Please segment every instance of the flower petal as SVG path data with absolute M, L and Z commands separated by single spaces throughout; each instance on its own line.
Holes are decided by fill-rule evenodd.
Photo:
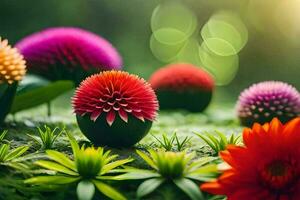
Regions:
M 121 108 L 118 112 L 119 115 L 121 119 L 127 123 L 128 121 L 128 116 L 126 112 L 122 109 Z
M 287 123 L 284 127 L 283 134 L 289 136 L 287 137 L 291 137 L 291 135 L 295 134 L 299 134 L 299 131 L 298 133 L 300 126 L 300 117 L 298 117 L 294 119 Z
M 222 187 L 222 185 L 217 181 L 213 181 L 215 182 L 210 182 L 202 184 L 200 187 L 201 190 L 207 192 L 212 193 L 210 194 L 214 194 L 216 195 L 221 194 L 221 195 L 225 193 L 225 192 Z
M 140 112 L 132 112 L 133 115 L 137 118 L 144 122 L 145 120 L 142 113 Z
M 280 122 L 278 118 L 275 118 L 271 121 L 269 130 L 265 131 L 268 132 L 272 132 L 272 134 L 276 134 L 276 135 L 280 133 L 282 130 L 283 126 L 281 122 Z
M 249 146 L 251 144 L 251 140 L 252 130 L 249 128 L 245 128 L 243 132 L 243 141 L 245 145 L 245 146 Z
M 90 117 L 90 118 L 92 121 L 96 121 L 99 116 L 101 115 L 102 111 L 100 110 L 97 110 L 93 111 Z
M 115 111 L 114 110 L 110 110 L 107 114 L 106 118 L 107 122 L 109 125 L 109 126 L 113 126 L 112 125 L 115 119 Z

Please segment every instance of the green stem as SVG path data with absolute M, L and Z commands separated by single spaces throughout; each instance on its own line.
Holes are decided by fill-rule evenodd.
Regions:
M 18 82 L 16 82 L 12 84 L 8 84 L 6 83 L 0 84 L 0 109 L 1 107 L 0 114 L 0 125 L 3 123 L 7 115 L 10 111 L 12 105 L 16 92 L 18 84 Z

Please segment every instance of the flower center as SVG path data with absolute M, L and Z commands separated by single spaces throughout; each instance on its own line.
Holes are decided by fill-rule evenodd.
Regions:
M 158 171 L 163 177 L 171 179 L 178 178 L 182 176 L 185 168 L 186 167 L 186 163 L 185 158 L 183 153 L 165 152 L 161 153 L 158 153 L 157 155 L 156 164 L 157 162 Z
M 112 108 L 114 111 L 118 111 L 122 108 L 126 110 L 127 112 L 126 108 L 128 107 L 128 103 L 127 103 L 126 99 L 124 99 L 120 93 L 121 92 L 115 91 L 113 93 L 109 95 L 105 95 L 105 96 L 106 97 L 101 99 L 101 103 L 103 104 L 103 109 L 105 112 L 109 112 Z
M 76 163 L 77 170 L 80 175 L 85 178 L 92 178 L 96 176 L 101 171 L 103 164 L 103 159 L 98 149 L 94 149 L 94 148 L 89 147 L 85 149 L 81 149 L 77 152 Z
M 276 192 L 281 192 L 291 187 L 291 183 L 292 185 L 295 180 L 296 174 L 295 170 L 296 168 L 291 162 L 280 160 L 275 160 L 266 165 L 262 171 L 261 175 L 263 180 L 267 187 L 268 187 L 272 190 L 276 190 Z
M 275 161 L 273 162 L 266 167 L 269 169 L 267 169 L 271 175 L 276 176 L 283 176 L 287 173 L 289 166 L 289 165 L 283 162 L 279 161 Z

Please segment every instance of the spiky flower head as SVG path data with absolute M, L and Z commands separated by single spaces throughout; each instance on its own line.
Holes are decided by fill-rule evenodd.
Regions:
M 72 79 L 70 80 L 84 78 L 83 73 L 86 72 L 92 72 L 104 70 L 120 69 L 122 65 L 122 61 L 120 56 L 114 47 L 106 40 L 95 34 L 78 28 L 64 27 L 60 27 L 56 28 L 50 28 L 33 34 L 26 37 L 16 44 L 16 46 L 24 56 L 28 64 L 28 70 L 33 73 L 36 73 L 52 80 L 65 79 Z
M 191 64 L 181 63 L 171 64 L 156 71 L 151 77 L 149 81 L 151 85 L 157 93 L 160 104 L 161 109 L 186 109 L 190 111 L 203 111 L 207 107 L 211 100 L 212 94 L 214 87 L 214 81 L 212 77 L 206 72 L 200 68 L 195 66 Z
M 298 91 L 292 86 L 286 83 L 281 82 L 277 81 L 268 81 L 255 84 L 243 91 L 240 96 L 236 106 L 238 116 L 242 124 L 246 126 L 252 126 L 256 122 L 263 124 L 263 123 L 270 122 L 274 117 L 278 118 L 281 122 L 285 123 L 290 120 L 300 115 L 300 95 Z
M 170 152 L 160 151 L 156 153 L 152 152 L 153 159 L 158 168 L 158 172 L 164 177 L 174 178 L 178 178 L 182 176 L 192 158 L 194 157 L 194 154 L 187 154 L 184 152 Z
M 92 141 L 95 145 L 115 147 L 130 147 L 142 139 L 149 131 L 156 116 L 158 108 L 158 104 L 156 96 L 153 90 L 147 82 L 137 76 L 121 71 L 106 71 L 91 76 L 82 82 L 76 91 L 72 101 L 73 107 L 79 127 L 84 135 Z
M 206 72 L 198 67 L 191 64 L 181 63 L 176 64 L 171 64 L 167 66 L 160 69 L 153 74 L 150 79 L 151 86 L 155 89 L 180 91 L 191 90 L 196 90 L 209 91 L 213 90 L 214 86 L 214 82 L 211 76 Z
M 73 106 L 75 113 L 81 116 L 89 114 L 90 120 L 95 121 L 102 115 L 106 115 L 106 121 L 111 126 L 114 122 L 118 115 L 124 122 L 128 122 L 128 115 L 131 115 L 142 121 L 146 120 L 153 121 L 156 116 L 158 108 L 158 104 L 156 96 L 149 84 L 143 79 L 135 75 L 132 75 L 126 72 L 120 71 L 107 71 L 94 75 L 93 75 L 82 82 L 78 88 L 73 98 Z
M 104 149 L 100 147 L 98 148 L 90 147 L 84 148 L 86 147 L 81 147 L 78 151 L 75 158 L 76 167 L 80 175 L 85 178 L 93 178 L 97 176 L 101 171 L 102 167 L 108 163 L 113 159 L 116 158 L 116 155 L 112 156 L 110 156 L 110 151 L 104 152 Z
M 18 51 L 16 48 L 12 48 L 8 43 L 8 40 L 1 40 L 1 36 L 0 39 L 0 84 L 2 83 L 6 83 L 11 84 L 22 79 L 26 72 L 26 68 L 25 61 L 22 56 Z

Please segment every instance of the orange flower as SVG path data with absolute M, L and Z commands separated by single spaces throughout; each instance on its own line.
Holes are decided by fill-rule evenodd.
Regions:
M 201 185 L 202 190 L 213 194 L 226 195 L 229 200 L 300 200 L 300 119 L 299 117 L 284 125 L 276 118 L 270 123 L 263 125 L 255 124 L 252 129 L 246 128 L 243 133 L 244 147 L 229 145 L 226 151 L 220 153 L 221 158 L 232 167 L 226 170 L 216 181 Z

